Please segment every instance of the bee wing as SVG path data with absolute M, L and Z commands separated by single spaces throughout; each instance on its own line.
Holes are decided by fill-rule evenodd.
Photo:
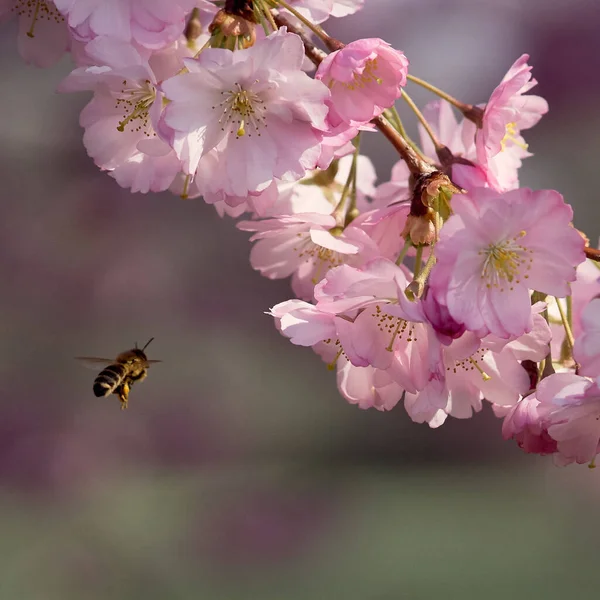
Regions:
M 161 360 L 146 360 L 146 363 L 149 365 L 155 363 L 159 363 L 164 362 Z
M 76 360 L 83 366 L 97 371 L 102 368 L 115 363 L 115 359 L 109 359 L 93 357 L 75 357 L 75 361 Z

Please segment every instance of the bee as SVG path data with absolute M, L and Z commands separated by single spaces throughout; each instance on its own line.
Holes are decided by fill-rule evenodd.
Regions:
M 104 366 L 94 381 L 93 390 L 96 397 L 103 397 L 112 394 L 117 395 L 121 403 L 121 410 L 127 408 L 129 393 L 135 382 L 141 381 L 146 378 L 148 368 L 152 363 L 162 362 L 158 360 L 148 360 L 144 351 L 155 338 L 151 338 L 142 349 L 138 348 L 136 343 L 135 348 L 122 352 L 114 359 L 107 359 L 92 357 L 79 357 L 75 358 L 85 366 L 95 369 Z

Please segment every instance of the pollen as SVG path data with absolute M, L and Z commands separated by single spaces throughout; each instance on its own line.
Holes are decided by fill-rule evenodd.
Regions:
M 526 231 L 521 231 L 515 236 L 500 243 L 492 244 L 477 253 L 484 258 L 481 271 L 481 278 L 485 283 L 488 289 L 495 288 L 502 292 L 514 290 L 514 285 L 521 285 L 521 278 L 527 279 L 533 263 L 533 251 L 519 244 L 519 239 L 526 235 Z
M 228 127 L 232 127 L 235 131 L 236 139 L 246 135 L 250 137 L 254 134 L 261 137 L 261 128 L 267 127 L 266 118 L 266 107 L 264 101 L 255 93 L 250 90 L 245 89 L 237 82 L 234 89 L 220 92 L 225 97 L 223 101 L 212 107 L 213 111 L 221 109 L 222 113 L 218 121 L 223 132 Z
M 520 132 L 515 122 L 511 122 L 506 125 L 505 131 L 505 135 L 501 141 L 501 151 L 505 150 L 508 142 L 512 145 L 516 145 L 525 151 L 528 149 L 528 145 L 524 142 L 520 136 Z
M 123 86 L 116 98 L 115 109 L 119 109 L 123 112 L 123 117 L 118 123 L 117 130 L 123 133 L 127 127 L 131 131 L 138 132 L 142 132 L 148 137 L 152 137 L 156 135 L 149 117 L 149 111 L 156 98 L 156 89 L 149 79 L 142 82 L 123 80 Z
M 345 256 L 333 250 L 321 246 L 314 243 L 309 234 L 297 233 L 298 237 L 301 238 L 294 247 L 294 250 L 297 254 L 298 258 L 311 262 L 314 270 L 312 281 L 315 285 L 319 282 L 323 274 L 330 269 L 344 264 L 345 260 Z
M 376 75 L 378 67 L 378 58 L 367 60 L 362 73 L 354 73 L 352 82 L 348 83 L 343 83 L 344 87 L 352 91 L 365 88 L 372 83 L 381 84 L 383 80 Z
M 339 339 L 336 339 L 335 342 L 330 338 L 325 340 L 324 339 L 324 343 L 328 345 L 334 343 L 336 354 L 332 361 L 327 364 L 327 370 L 334 370 L 336 366 L 338 359 L 343 355 L 346 359 L 348 358 L 343 348 Z
M 489 349 L 487 348 L 480 348 L 471 356 L 465 359 L 455 361 L 453 365 L 447 367 L 446 370 L 451 371 L 455 374 L 459 372 L 467 373 L 475 371 L 479 372 L 484 382 L 491 380 L 491 376 L 485 371 L 481 364 L 485 356 Z
M 35 26 L 38 20 L 45 20 L 59 24 L 64 23 L 65 19 L 60 13 L 53 3 L 45 0 L 15 0 L 10 10 L 18 15 L 31 19 L 31 24 L 27 34 L 30 38 L 35 37 Z
M 410 323 L 405 320 L 385 313 L 381 309 L 380 305 L 375 305 L 374 310 L 371 315 L 376 321 L 379 331 L 390 335 L 390 341 L 385 350 L 392 352 L 395 343 L 397 339 L 404 339 L 407 343 L 416 340 L 414 324 Z

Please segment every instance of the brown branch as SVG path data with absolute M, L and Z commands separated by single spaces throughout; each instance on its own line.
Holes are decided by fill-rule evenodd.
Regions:
M 398 152 L 407 165 L 411 174 L 418 176 L 431 173 L 436 170 L 434 166 L 420 158 L 418 155 L 408 143 L 389 122 L 382 115 L 372 120 L 372 123 L 379 129 Z M 286 27 L 288 31 L 294 33 L 300 37 L 304 45 L 306 56 L 318 67 L 327 54 L 310 41 L 304 33 L 293 25 L 288 19 L 281 15 L 275 15 L 274 18 L 278 27 Z M 343 48 L 343 44 L 331 38 L 332 42 L 331 47 L 337 49 Z
M 590 259 L 595 261 L 600 262 L 600 250 L 595 248 L 589 247 L 585 247 L 585 253 L 586 257 Z

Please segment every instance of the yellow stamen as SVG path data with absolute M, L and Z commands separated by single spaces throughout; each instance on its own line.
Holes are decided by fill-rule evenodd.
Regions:
M 521 148 L 525 151 L 527 151 L 528 147 L 526 143 L 520 139 L 519 140 L 520 134 L 515 122 L 511 122 L 506 125 L 506 132 L 501 142 L 501 150 L 504 151 L 506 147 L 506 143 L 509 141 L 513 144 Z

